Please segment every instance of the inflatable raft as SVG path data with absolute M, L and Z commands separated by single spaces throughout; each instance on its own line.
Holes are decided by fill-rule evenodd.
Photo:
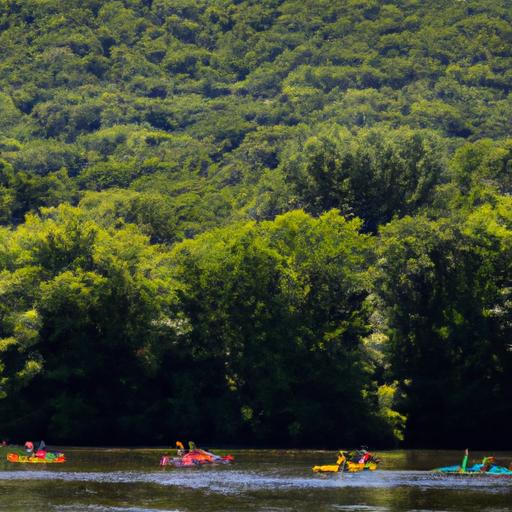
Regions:
M 495 466 L 488 470 L 483 469 L 483 464 L 476 464 L 463 471 L 460 466 L 452 466 L 437 468 L 433 470 L 436 473 L 441 473 L 445 475 L 464 476 L 484 476 L 507 477 L 512 477 L 512 470 L 506 468 L 501 466 Z
M 433 472 L 445 475 L 466 476 L 483 476 L 506 477 L 512 477 L 512 463 L 510 469 L 503 466 L 497 465 L 494 457 L 485 457 L 482 462 L 468 466 L 468 449 L 466 451 L 461 465 L 456 465 L 437 468 L 433 470 Z
M 166 466 L 168 465 L 176 467 L 193 467 L 214 464 L 228 464 L 234 462 L 234 457 L 231 455 L 223 456 L 219 456 L 201 449 L 195 449 L 179 457 L 171 457 L 167 455 L 162 456 L 160 463 L 161 466 Z

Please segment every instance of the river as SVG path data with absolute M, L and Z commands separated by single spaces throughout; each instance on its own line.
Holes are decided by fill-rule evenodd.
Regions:
M 437 466 L 457 463 L 461 458 L 461 451 L 395 451 L 378 453 L 382 460 L 381 469 L 373 473 L 321 475 L 312 474 L 312 465 L 331 463 L 335 460 L 335 452 L 286 450 L 231 450 L 237 461 L 234 465 L 185 469 L 159 468 L 159 459 L 164 449 L 102 449 L 66 448 L 68 462 L 62 465 L 18 465 L 0 462 L 0 512 L 139 512 L 162 511 L 182 512 L 253 511 L 286 512 L 298 511 L 333 512 L 512 512 L 512 478 L 474 477 L 469 478 L 434 475 L 427 470 Z M 512 453 L 494 453 L 500 462 L 511 463 Z M 485 454 L 475 451 L 470 458 L 477 461 Z

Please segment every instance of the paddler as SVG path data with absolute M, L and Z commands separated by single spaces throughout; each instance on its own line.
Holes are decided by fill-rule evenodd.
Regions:
M 485 472 L 490 471 L 491 467 L 495 465 L 495 457 L 491 456 L 489 457 L 484 457 L 482 461 L 482 465 L 480 469 L 481 472 Z
M 468 448 L 467 450 L 466 448 L 465 453 L 461 466 L 461 472 L 466 472 L 468 460 L 469 452 Z
M 44 440 L 41 440 L 39 443 L 37 450 L 35 452 L 35 456 L 41 459 L 45 459 L 47 454 L 46 447 Z
M 179 441 L 176 442 L 177 456 L 179 457 L 183 457 L 181 456 L 185 455 L 185 448 L 183 444 Z

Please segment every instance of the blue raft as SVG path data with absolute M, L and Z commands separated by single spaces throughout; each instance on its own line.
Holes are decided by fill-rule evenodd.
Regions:
M 481 463 L 470 466 L 467 465 L 468 461 L 468 452 L 467 449 L 461 465 L 457 465 L 442 467 L 433 470 L 434 472 L 449 475 L 474 476 L 497 476 L 512 477 L 512 463 L 510 469 L 496 464 L 494 457 L 485 457 Z
M 489 468 L 490 469 L 485 469 L 484 464 L 474 464 L 473 466 L 469 467 L 464 471 L 460 465 L 437 468 L 432 471 L 446 474 L 469 475 L 484 475 L 507 476 L 512 476 L 512 470 L 506 468 L 506 467 L 494 465 Z

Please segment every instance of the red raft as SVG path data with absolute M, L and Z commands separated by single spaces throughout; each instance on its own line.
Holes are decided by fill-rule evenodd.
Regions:
M 180 457 L 173 457 L 166 455 L 162 456 L 160 462 L 161 467 L 169 465 L 176 467 L 193 467 L 205 465 L 220 464 L 228 464 L 234 461 L 233 455 L 219 456 L 201 449 L 194 449 L 185 454 Z

